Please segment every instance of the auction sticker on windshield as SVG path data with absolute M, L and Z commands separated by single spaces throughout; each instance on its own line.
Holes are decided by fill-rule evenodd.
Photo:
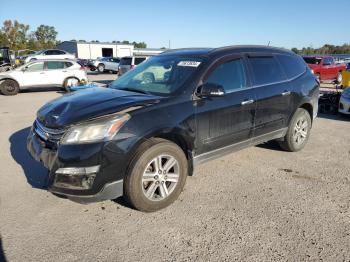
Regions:
M 181 66 L 193 67 L 197 67 L 199 66 L 201 62 L 195 61 L 181 61 L 176 65 Z

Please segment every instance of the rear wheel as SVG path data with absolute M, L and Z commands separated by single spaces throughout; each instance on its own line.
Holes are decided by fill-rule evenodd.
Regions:
M 5 80 L 3 80 L 0 84 L 0 93 L 7 96 L 16 95 L 19 91 L 19 86 L 17 82 L 13 80 L 9 79 Z
M 186 180 L 188 170 L 186 157 L 181 148 L 169 141 L 162 139 L 157 139 L 153 138 L 141 145 L 137 151 L 132 161 L 127 175 L 124 181 L 124 195 L 128 202 L 135 208 L 141 211 L 150 212 L 159 210 L 166 207 L 175 201 L 182 191 Z
M 99 64 L 97 68 L 100 73 L 103 73 L 105 69 L 105 68 L 104 64 Z
M 64 83 L 64 89 L 68 92 L 72 91 L 71 90 L 71 86 L 72 87 L 79 85 L 79 79 L 74 77 L 70 77 L 66 79 Z
M 301 150 L 306 144 L 309 138 L 312 123 L 310 115 L 308 111 L 302 108 L 298 108 L 291 120 L 288 129 L 287 133 L 284 138 L 284 141 L 280 141 L 279 143 L 282 148 L 287 151 L 294 152 Z

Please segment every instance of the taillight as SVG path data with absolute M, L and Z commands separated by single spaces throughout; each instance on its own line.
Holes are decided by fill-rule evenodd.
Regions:
M 81 66 L 80 69 L 81 70 L 85 70 L 85 67 Z
M 131 65 L 130 69 L 133 69 L 135 66 L 136 65 Z

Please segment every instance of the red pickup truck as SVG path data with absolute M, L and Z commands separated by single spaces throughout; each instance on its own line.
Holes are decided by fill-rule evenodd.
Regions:
M 333 57 L 327 56 L 306 56 L 308 57 L 303 57 L 303 58 L 308 65 L 311 70 L 319 80 L 337 80 L 340 84 L 342 80 L 342 76 L 341 72 L 346 70 L 346 65 L 344 64 L 339 64 L 335 63 L 335 59 Z

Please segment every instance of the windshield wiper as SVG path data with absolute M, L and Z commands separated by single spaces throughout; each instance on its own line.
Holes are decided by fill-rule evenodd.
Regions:
M 148 92 L 140 89 L 134 88 L 121 88 L 123 89 L 118 89 L 120 90 L 133 92 L 145 94 L 151 94 Z

